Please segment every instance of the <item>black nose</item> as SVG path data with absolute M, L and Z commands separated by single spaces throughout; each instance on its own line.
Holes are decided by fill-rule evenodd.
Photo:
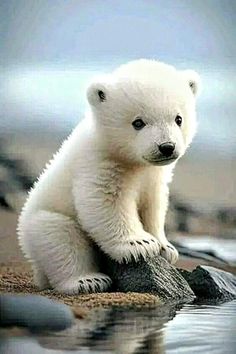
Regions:
M 166 157 L 170 157 L 173 153 L 175 148 L 175 144 L 170 142 L 165 142 L 167 143 L 162 143 L 164 144 L 159 145 L 159 149 L 163 156 L 164 155 Z

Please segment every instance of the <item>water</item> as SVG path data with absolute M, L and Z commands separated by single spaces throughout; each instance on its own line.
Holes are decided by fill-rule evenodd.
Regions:
M 165 329 L 166 347 L 166 353 L 213 353 L 217 354 L 224 353 L 236 353 L 236 301 L 231 302 L 216 306 L 212 305 L 186 305 L 178 312 L 176 317 L 172 321 L 168 323 Z
M 220 354 L 222 353 L 231 354 L 236 354 L 236 301 L 226 303 L 217 305 L 205 304 L 199 304 L 185 305 L 181 308 L 164 306 L 153 309 L 127 309 L 117 308 L 93 310 L 85 320 L 78 320 L 75 326 L 67 330 L 60 333 L 42 336 L 38 336 L 37 341 L 47 354 L 49 349 L 60 352 L 90 353 L 92 354 L 99 353 L 136 354 L 168 353 L 172 354 L 209 353 Z

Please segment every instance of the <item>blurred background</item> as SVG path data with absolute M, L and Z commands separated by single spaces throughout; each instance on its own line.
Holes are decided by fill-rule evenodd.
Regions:
M 9 240 L 14 244 L 17 214 L 22 206 L 27 191 L 46 163 L 58 148 L 63 140 L 80 120 L 86 107 L 85 88 L 88 81 L 99 72 L 106 72 L 127 61 L 141 57 L 158 59 L 181 68 L 197 70 L 202 77 L 203 91 L 197 103 L 199 122 L 198 133 L 193 144 L 177 167 L 171 190 L 171 200 L 167 226 L 168 232 L 231 237 L 236 236 L 236 138 L 236 121 L 235 117 L 236 105 L 235 89 L 236 85 L 236 2 L 232 0 L 122 0 L 118 1 L 98 0 L 0 0 L 0 200 L 1 208 L 0 214 L 2 245 L 2 253 L 6 251 Z

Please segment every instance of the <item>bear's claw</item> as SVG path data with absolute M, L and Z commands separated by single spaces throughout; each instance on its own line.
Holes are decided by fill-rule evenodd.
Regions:
M 107 291 L 110 287 L 112 283 L 111 279 L 106 275 L 101 273 L 97 273 L 95 274 L 90 274 L 86 276 L 70 279 L 63 283 L 59 286 L 56 287 L 59 292 L 69 294 L 84 294 L 102 292 Z
M 161 245 L 157 239 L 153 237 L 148 235 L 148 236 L 141 237 L 123 242 L 122 242 L 110 251 L 109 254 L 113 259 L 120 263 L 127 262 L 127 263 L 132 260 L 138 261 L 141 258 L 146 259 L 147 257 L 154 256 L 160 254 L 161 249 Z
M 177 262 L 179 255 L 177 250 L 172 244 L 167 241 L 168 242 L 164 245 L 162 245 L 160 255 L 164 258 L 171 264 L 175 264 Z

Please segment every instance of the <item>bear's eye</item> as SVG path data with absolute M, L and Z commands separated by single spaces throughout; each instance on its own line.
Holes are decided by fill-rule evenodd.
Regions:
M 141 118 L 139 118 L 137 119 L 132 122 L 132 126 L 135 128 L 133 129 L 140 130 L 146 126 L 146 125 Z
M 177 115 L 175 119 L 176 124 L 180 127 L 182 124 L 182 117 L 179 115 Z

